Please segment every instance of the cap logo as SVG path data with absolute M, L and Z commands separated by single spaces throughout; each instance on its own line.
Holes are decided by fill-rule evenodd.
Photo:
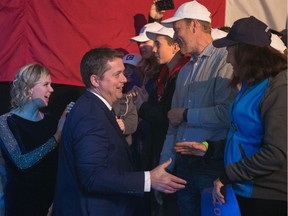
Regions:
M 134 55 L 127 55 L 126 60 L 129 60 L 127 61 L 131 60 L 131 62 L 134 58 Z
M 145 32 L 147 27 L 145 26 L 141 29 L 140 34 Z

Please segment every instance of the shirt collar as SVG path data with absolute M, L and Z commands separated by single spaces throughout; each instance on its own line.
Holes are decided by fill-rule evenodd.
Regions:
M 107 100 L 98 94 L 90 90 L 89 91 L 98 97 L 107 107 L 110 111 L 112 110 L 112 106 L 107 102 Z
M 212 55 L 212 54 L 216 48 L 213 46 L 212 41 L 211 43 L 206 46 L 208 47 L 205 47 L 205 48 L 202 52 L 198 57 L 198 59 L 204 57 L 204 56 L 208 56 L 208 57 Z M 197 60 L 194 55 L 192 55 L 190 61 L 192 61 L 196 62 Z

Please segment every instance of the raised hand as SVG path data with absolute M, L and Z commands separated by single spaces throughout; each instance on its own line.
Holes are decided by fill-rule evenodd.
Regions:
M 163 16 L 163 15 L 165 12 L 165 10 L 159 11 L 158 11 L 155 3 L 159 0 L 153 0 L 152 4 L 151 5 L 149 16 L 155 20 L 161 20 Z

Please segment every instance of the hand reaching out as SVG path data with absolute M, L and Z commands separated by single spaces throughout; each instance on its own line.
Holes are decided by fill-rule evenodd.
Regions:
M 158 166 L 151 171 L 150 170 L 151 183 L 151 187 L 155 190 L 157 190 L 166 193 L 174 193 L 179 190 L 185 188 L 186 181 L 167 172 L 166 172 L 165 168 L 169 166 L 169 165 L 172 161 L 171 157 L 170 159 L 161 165 Z
M 204 144 L 196 142 L 179 142 L 175 145 L 174 149 L 176 152 L 185 155 L 203 156 L 204 156 L 207 150 L 206 146 Z

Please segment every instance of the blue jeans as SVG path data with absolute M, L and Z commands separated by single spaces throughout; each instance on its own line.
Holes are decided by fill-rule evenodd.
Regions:
M 213 181 L 218 178 L 221 173 L 223 172 L 224 166 L 222 168 L 221 166 L 215 169 L 209 169 L 209 164 L 203 164 L 203 162 L 197 163 L 200 161 L 194 161 L 187 159 L 189 160 L 181 160 L 179 164 L 176 161 L 176 172 L 178 177 L 185 179 L 187 183 L 185 188 L 177 192 L 177 201 L 180 213 L 181 216 L 201 216 L 201 193 L 205 188 L 209 188 L 213 187 Z M 196 167 L 195 164 L 199 164 Z

